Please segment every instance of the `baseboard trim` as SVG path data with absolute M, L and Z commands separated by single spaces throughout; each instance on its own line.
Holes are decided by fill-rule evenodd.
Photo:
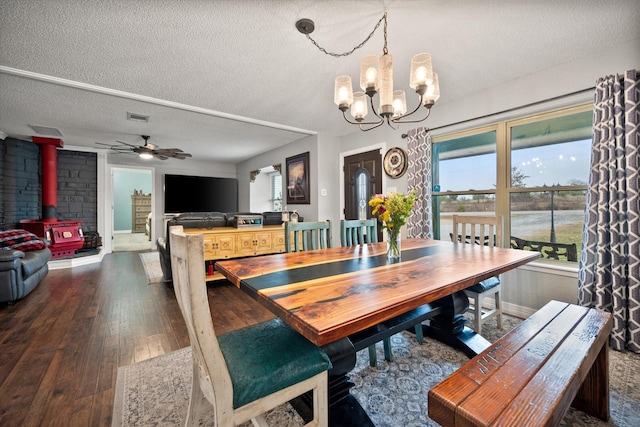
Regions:
M 48 264 L 49 270 L 53 270 L 60 269 L 77 267 L 101 262 L 105 254 L 105 250 L 101 250 L 98 254 L 88 256 L 73 258 L 54 260 L 49 261 Z

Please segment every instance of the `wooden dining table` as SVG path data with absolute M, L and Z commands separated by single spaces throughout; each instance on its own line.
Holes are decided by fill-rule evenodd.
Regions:
M 232 283 L 251 296 L 310 341 L 324 349 L 332 361 L 329 389 L 330 426 L 374 425 L 348 390 L 353 386 L 347 375 L 355 367 L 357 346 L 353 343 L 368 331 L 373 331 L 375 338 L 376 325 L 384 324 L 415 310 L 426 309 L 433 313 L 427 326 L 423 326 L 425 333 L 473 356 L 489 346 L 489 342 L 465 326 L 466 319 L 463 315 L 468 309 L 468 300 L 463 290 L 479 281 L 495 276 L 525 264 L 539 257 L 537 252 L 462 244 L 428 239 L 407 239 L 402 241 L 401 261 L 389 263 L 386 256 L 386 242 L 221 261 L 215 263 L 215 268 Z

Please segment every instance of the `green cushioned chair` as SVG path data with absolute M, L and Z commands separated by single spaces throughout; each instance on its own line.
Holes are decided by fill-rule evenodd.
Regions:
M 214 409 L 216 427 L 237 426 L 250 420 L 257 426 L 267 426 L 263 413 L 308 392 L 313 394 L 314 418 L 306 426 L 328 426 L 328 369 L 332 368 L 328 356 L 319 348 L 278 319 L 262 323 L 225 334 L 216 337 L 211 317 L 205 280 L 203 235 L 185 235 L 180 226 L 171 230 L 171 258 L 174 288 L 179 305 L 187 326 L 193 355 L 193 382 L 186 425 L 196 425 L 201 415 L 211 404 Z

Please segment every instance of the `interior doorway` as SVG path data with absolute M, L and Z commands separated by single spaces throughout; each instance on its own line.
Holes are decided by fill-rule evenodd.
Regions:
M 153 175 L 151 169 L 117 167 L 113 167 L 111 175 L 112 181 L 112 220 L 113 252 L 149 250 L 153 247 L 153 230 L 151 219 L 153 215 Z

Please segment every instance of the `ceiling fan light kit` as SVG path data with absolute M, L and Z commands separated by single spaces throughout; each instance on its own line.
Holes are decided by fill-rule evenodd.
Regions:
M 347 56 L 364 45 L 373 35 L 382 22 L 384 22 L 384 43 L 382 56 L 369 55 L 362 58 L 360 68 L 360 86 L 363 92 L 353 92 L 351 77 L 346 75 L 339 76 L 335 79 L 334 96 L 334 102 L 342 112 L 345 120 L 351 124 L 358 125 L 361 130 L 366 131 L 376 128 L 386 122 L 392 129 L 398 129 L 400 123 L 416 123 L 426 120 L 429 116 L 431 109 L 440 96 L 438 76 L 433 70 L 431 55 L 427 53 L 416 54 L 411 60 L 410 77 L 410 87 L 415 90 L 419 98 L 418 104 L 411 112 L 407 113 L 406 95 L 404 90 L 394 90 L 393 79 L 393 57 L 388 53 L 387 44 L 387 12 L 383 16 L 369 35 L 365 40 L 349 52 L 338 54 L 328 52 L 317 44 L 309 35 L 314 29 L 313 21 L 306 19 L 299 20 L 296 25 L 299 31 L 304 34 L 324 53 L 334 56 Z M 423 105 L 428 112 L 422 119 L 407 119 L 418 111 Z M 378 118 L 373 121 L 365 121 L 370 106 L 372 113 Z M 374 105 L 373 98 L 378 92 L 379 96 L 378 110 Z M 353 120 L 349 119 L 345 112 L 349 109 Z

